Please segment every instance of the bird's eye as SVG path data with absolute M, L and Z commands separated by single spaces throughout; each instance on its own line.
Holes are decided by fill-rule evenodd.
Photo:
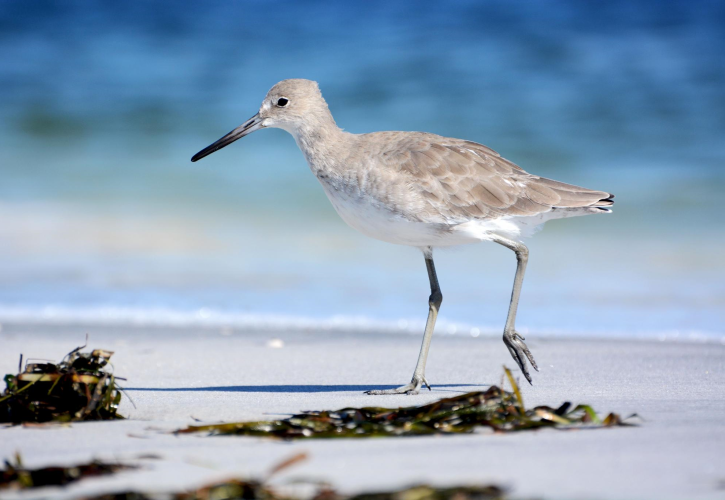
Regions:
M 288 105 L 289 101 L 290 100 L 284 97 L 282 97 L 277 100 L 276 105 L 279 107 L 284 107 Z

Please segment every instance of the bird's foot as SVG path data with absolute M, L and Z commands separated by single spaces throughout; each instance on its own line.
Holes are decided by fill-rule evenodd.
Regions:
M 526 379 L 531 384 L 532 380 L 526 365 L 526 360 L 527 358 L 533 368 L 538 372 L 538 367 L 531 352 L 524 342 L 525 338 L 516 332 L 514 331 L 504 331 L 503 340 L 513 358 L 517 363 Z
M 365 392 L 365 394 L 372 395 L 392 395 L 397 394 L 418 395 L 422 385 L 424 385 L 430 390 L 431 390 L 430 386 L 424 376 L 420 377 L 414 376 L 410 383 L 397 388 L 384 390 L 370 390 Z

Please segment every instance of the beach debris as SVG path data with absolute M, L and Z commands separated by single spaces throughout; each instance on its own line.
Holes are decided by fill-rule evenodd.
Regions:
M 267 500 L 298 500 L 298 498 L 279 494 L 274 490 L 262 483 L 244 480 L 229 480 L 208 485 L 193 491 L 173 494 L 148 494 L 132 491 L 112 493 L 84 499 L 87 500 L 250 500 L 254 499 Z M 494 485 L 482 486 L 460 486 L 441 488 L 425 485 L 418 485 L 397 490 L 372 492 L 355 495 L 343 495 L 328 487 L 320 489 L 310 500 L 504 500 L 506 497 L 504 489 Z
M 67 467 L 49 467 L 34 469 L 28 469 L 23 466 L 21 456 L 17 453 L 13 464 L 5 459 L 4 469 L 0 470 L 0 489 L 24 489 L 48 486 L 62 486 L 85 478 L 112 474 L 121 470 L 132 469 L 136 467 L 114 463 L 106 463 L 98 461 Z
M 58 364 L 47 361 L 26 362 L 24 370 L 22 366 L 22 354 L 20 360 L 19 373 L 15 375 L 9 374 L 4 377 L 6 388 L 0 396 L 0 423 L 20 424 L 93 420 L 108 420 L 124 418 L 116 412 L 122 396 L 122 390 L 117 384 L 118 378 L 108 370 L 109 362 L 113 352 L 99 349 L 88 352 L 81 352 L 85 345 L 72 350 Z
M 269 500 L 296 500 L 296 498 L 280 495 L 266 484 L 273 476 L 305 460 L 309 457 L 303 452 L 294 455 L 273 466 L 262 479 L 242 479 L 234 478 L 204 485 L 196 489 L 187 491 L 162 493 L 158 492 L 148 493 L 137 491 L 131 491 L 115 492 L 86 498 L 85 500 L 233 500 L 238 499 L 250 500 L 254 499 Z M 330 500 L 336 500 L 341 497 L 331 497 Z
M 493 485 L 475 486 L 435 487 L 427 485 L 417 485 L 396 490 L 369 492 L 352 495 L 344 495 L 327 486 L 320 488 L 310 500 L 503 500 L 506 492 L 500 487 Z M 172 500 L 240 499 L 295 500 L 295 497 L 280 495 L 273 489 L 263 483 L 254 481 L 234 480 L 206 486 L 192 492 L 180 493 L 171 496 Z M 117 500 L 146 500 L 137 496 L 126 496 L 121 499 L 117 495 L 105 498 Z
M 85 499 L 92 500 L 243 500 L 259 499 L 264 500 L 300 500 L 296 497 L 284 494 L 267 484 L 272 477 L 294 465 L 304 461 L 308 458 L 307 454 L 299 453 L 277 464 L 261 479 L 230 479 L 216 482 L 188 491 L 161 494 L 157 492 L 150 494 L 134 491 L 111 493 Z M 312 497 L 306 496 L 309 500 L 504 500 L 506 490 L 496 485 L 474 485 L 447 487 L 436 487 L 425 485 L 418 485 L 390 491 L 382 491 L 352 495 L 343 495 L 326 483 L 314 482 L 310 484 L 317 487 L 317 491 Z
M 331 496 L 326 496 L 323 492 L 317 495 L 314 500 L 502 500 L 506 497 L 504 489 L 496 485 L 440 487 L 435 487 L 427 485 L 418 485 L 398 490 L 363 493 L 352 496 L 345 496 L 335 495 L 333 491 Z
M 279 495 L 263 483 L 255 480 L 232 479 L 203 486 L 195 490 L 175 493 L 147 493 L 133 490 L 109 493 L 86 498 L 83 500 L 238 500 L 297 500 L 292 497 Z M 330 500 L 338 500 L 339 497 L 334 497 Z
M 484 392 L 472 392 L 422 405 L 394 409 L 378 407 L 348 408 L 332 411 L 308 411 L 282 420 L 195 425 L 175 431 L 179 434 L 204 432 L 213 435 L 238 435 L 271 437 L 283 439 L 326 438 L 342 437 L 351 438 L 410 436 L 469 433 L 486 426 L 496 432 L 509 432 L 542 428 L 571 429 L 593 428 L 630 425 L 629 421 L 612 412 L 602 419 L 589 405 L 582 404 L 574 406 L 568 401 L 557 407 L 539 406 L 529 409 L 525 408 L 519 387 L 509 369 L 504 366 L 504 372 L 513 389 L 510 393 L 494 385 Z
M 87 500 L 250 500 L 254 499 L 267 500 L 301 500 L 296 497 L 282 494 L 263 482 L 252 480 L 232 479 L 207 485 L 192 491 L 162 494 L 156 493 L 151 494 L 134 491 L 129 491 L 105 494 L 84 499 Z M 496 485 L 439 487 L 424 485 L 417 485 L 396 490 L 368 492 L 355 495 L 344 495 L 327 486 L 323 486 L 311 497 L 305 497 L 311 500 L 503 500 L 507 498 L 504 489 Z

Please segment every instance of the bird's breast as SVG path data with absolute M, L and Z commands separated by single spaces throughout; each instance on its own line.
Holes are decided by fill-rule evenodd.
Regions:
M 444 242 L 450 234 L 449 227 L 445 224 L 425 222 L 411 219 L 393 203 L 387 203 L 374 193 L 370 193 L 354 183 L 342 184 L 337 180 L 318 175 L 320 181 L 335 210 L 348 225 L 367 236 L 390 243 L 420 247 L 443 246 L 449 244 Z

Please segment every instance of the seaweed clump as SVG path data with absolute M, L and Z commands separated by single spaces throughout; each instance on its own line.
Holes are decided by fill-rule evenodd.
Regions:
M 6 390 L 0 395 L 0 423 L 11 423 L 11 424 L 123 419 L 117 412 L 122 395 L 115 376 L 106 370 L 113 352 L 97 349 L 90 352 L 81 352 L 85 345 L 75 349 L 66 355 L 60 363 L 45 362 L 27 363 L 22 371 L 22 355 L 18 375 L 5 375 Z
M 148 493 L 134 490 L 106 493 L 86 498 L 86 500 L 240 500 L 254 499 L 267 500 L 300 500 L 296 497 L 282 494 L 268 484 L 271 477 L 283 470 L 307 458 L 306 454 L 302 453 L 290 458 L 277 465 L 262 479 L 230 479 L 207 484 L 192 490 L 172 492 L 158 492 Z M 50 486 L 63 486 L 83 479 L 114 474 L 120 471 L 137 468 L 136 466 L 96 461 L 68 467 L 50 467 L 35 469 L 28 469 L 23 466 L 20 456 L 16 455 L 14 465 L 5 460 L 5 469 L 0 470 L 0 490 L 7 489 L 22 490 Z M 398 490 L 364 493 L 351 496 L 341 494 L 328 485 L 321 484 L 310 500 L 503 500 L 505 490 L 495 485 L 440 487 L 419 485 Z
M 306 453 L 300 453 L 278 464 L 263 479 L 231 479 L 208 484 L 193 490 L 161 494 L 157 492 L 152 495 L 136 491 L 129 491 L 104 494 L 85 500 L 248 500 L 252 499 L 269 500 L 300 500 L 296 497 L 282 494 L 268 484 L 271 477 L 295 464 L 307 459 Z M 504 500 L 506 491 L 497 485 L 479 485 L 444 487 L 421 485 L 395 490 L 364 493 L 353 495 L 344 495 L 328 485 L 318 483 L 318 491 L 309 500 Z
M 133 468 L 132 466 L 97 461 L 69 467 L 48 467 L 36 469 L 28 469 L 23 466 L 20 456 L 16 455 L 15 464 L 6 460 L 4 469 L 0 471 L 0 489 L 24 489 L 48 486 L 63 486 L 81 479 L 112 474 L 121 470 Z
M 324 488 L 314 495 L 310 500 L 502 500 L 506 498 L 505 491 L 497 485 L 471 486 L 437 487 L 426 485 L 417 485 L 397 490 L 364 493 L 350 496 L 341 494 L 334 489 Z M 298 500 L 297 498 L 284 495 L 279 493 L 263 483 L 253 480 L 229 480 L 204 486 L 196 490 L 163 495 L 156 494 L 152 495 L 131 491 L 101 495 L 85 500 L 157 500 L 161 499 L 176 500 L 248 500 L 252 499 L 267 500 Z
M 398 490 L 363 493 L 349 497 L 339 496 L 332 496 L 318 495 L 315 500 L 450 500 L 502 500 L 506 497 L 504 489 L 496 485 L 472 486 L 437 487 L 426 485 L 418 485 Z
M 176 431 L 182 433 L 208 432 L 213 435 L 237 435 L 273 437 L 282 439 L 325 438 L 343 437 L 348 438 L 410 436 L 469 433 L 481 427 L 487 427 L 497 432 L 511 432 L 549 427 L 558 429 L 591 428 L 631 425 L 612 412 L 602 419 L 589 405 L 580 404 L 574 407 L 568 401 L 556 408 L 541 406 L 526 410 L 517 384 L 508 368 L 503 367 L 512 387 L 512 393 L 493 385 L 486 392 L 472 392 L 441 400 L 425 405 L 393 409 L 377 407 L 345 408 L 334 411 L 312 411 L 294 415 L 286 419 L 271 421 L 243 422 L 193 426 Z

